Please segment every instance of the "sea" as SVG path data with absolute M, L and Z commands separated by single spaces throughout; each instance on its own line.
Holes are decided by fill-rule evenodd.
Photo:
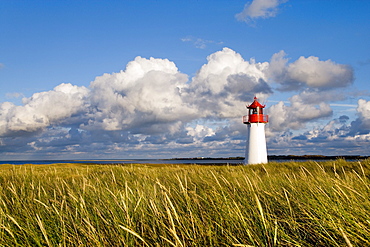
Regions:
M 186 159 L 96 159 L 92 160 L 88 159 L 84 160 L 16 160 L 0 161 L 0 165 L 3 164 L 21 165 L 28 164 L 40 165 L 55 164 L 57 163 L 62 164 L 70 163 L 85 164 L 187 164 L 210 165 L 234 165 L 243 164 L 243 159 L 238 159 L 232 158 L 228 159 L 206 158 L 195 158 L 191 159 Z M 316 157 L 303 158 L 298 156 L 297 157 L 291 156 L 272 156 L 268 161 L 279 162 L 291 162 L 289 161 L 299 162 L 311 160 L 314 161 L 335 160 L 342 157 L 330 156 L 318 158 Z M 344 156 L 345 160 L 350 161 L 356 161 L 361 160 L 366 158 L 370 158 L 369 156 Z
M 116 159 L 112 160 L 108 159 L 102 160 L 18 160 L 0 161 L 0 165 L 3 164 L 21 165 L 28 164 L 41 165 L 54 164 L 58 163 L 59 164 L 73 163 L 78 164 L 193 164 L 214 165 L 231 164 L 235 165 L 243 163 L 243 160 L 239 159 L 121 159 Z

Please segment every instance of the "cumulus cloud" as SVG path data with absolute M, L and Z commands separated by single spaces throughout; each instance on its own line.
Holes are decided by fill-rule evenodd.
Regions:
M 329 104 L 325 102 L 326 98 L 322 97 L 317 99 L 317 101 L 312 101 L 307 95 L 313 94 L 309 92 L 305 91 L 299 95 L 295 95 L 290 98 L 289 99 L 290 104 L 288 105 L 281 101 L 277 104 L 273 105 L 268 109 L 270 121 L 269 127 L 271 131 L 285 131 L 289 129 L 299 129 L 304 127 L 306 123 L 318 119 L 330 117 L 333 113 L 333 112 Z
M 292 153 L 304 155 L 304 154 L 333 155 L 367 155 L 370 150 L 370 136 L 369 131 L 361 134 L 360 132 L 353 133 L 352 128 L 353 122 L 349 124 L 349 116 L 343 115 L 338 118 L 331 120 L 325 125 L 322 127 L 317 127 L 296 135 L 289 131 L 285 131 L 279 134 L 275 135 L 269 137 L 268 145 L 271 152 L 281 153 L 285 153 L 287 154 Z
M 118 73 L 106 74 L 97 78 L 91 84 L 91 103 L 94 109 L 90 114 L 90 121 L 81 127 L 85 129 L 124 130 L 129 130 L 140 133 L 173 132 L 177 131 L 180 123 L 190 121 L 197 116 L 197 110 L 191 105 L 183 101 L 187 79 L 187 75 L 180 73 L 174 63 L 166 59 L 156 59 L 152 58 L 148 59 L 137 57 L 134 61 L 130 62 L 127 66 L 125 70 Z
M 343 115 L 330 121 L 322 127 L 316 127 L 303 132 L 303 133 L 294 134 L 288 129 L 280 128 L 280 132 L 277 132 L 267 135 L 269 140 L 268 144 L 270 152 L 283 153 L 308 154 L 335 155 L 367 155 L 370 150 L 370 102 L 360 98 L 358 101 L 357 113 L 358 117 L 355 121 L 350 121 L 350 117 L 346 115 Z M 276 128 L 275 121 L 270 120 L 270 127 Z M 281 105 L 284 103 L 280 103 L 277 105 Z
M 346 124 L 347 129 L 342 129 L 341 136 L 358 140 L 365 135 L 370 117 L 369 102 L 361 100 L 357 109 L 359 118 L 349 125 L 345 115 L 321 131 L 315 138 L 315 132 L 306 132 L 300 135 L 294 135 L 289 131 L 303 129 L 307 123 L 332 116 L 332 110 L 328 104 L 344 98 L 329 87 L 343 87 L 350 84 L 352 73 L 349 68 L 330 61 L 321 61 L 316 57 L 301 58 L 290 64 L 283 51 L 274 55 L 271 62 L 257 62 L 253 59 L 245 60 L 240 54 L 229 48 L 225 48 L 208 56 L 207 61 L 192 78 L 180 72 L 175 63 L 166 59 L 136 57 L 133 61 L 129 62 L 124 70 L 97 77 L 88 88 L 64 83 L 49 91 L 36 93 L 29 98 L 24 98 L 22 106 L 7 102 L 0 103 L 0 151 L 9 156 L 21 153 L 25 155 L 42 154 L 45 158 L 56 154 L 67 154 L 71 158 L 91 157 L 92 151 L 96 157 L 141 157 L 144 149 L 147 157 L 154 155 L 173 157 L 244 155 L 246 127 L 241 123 L 241 117 L 247 113 L 245 106 L 256 96 L 263 102 L 274 92 L 274 84 L 281 88 L 300 88 L 300 92 L 289 99 L 289 103 L 280 102 L 269 107 L 265 112 L 271 116 L 267 131 L 270 145 L 280 144 L 284 146 L 290 141 L 299 144 L 308 140 L 312 143 L 328 134 L 330 129 L 339 129 L 338 124 Z M 356 126 L 363 131 L 353 132 Z M 318 77 L 318 82 L 311 78 Z M 334 134 L 330 138 L 340 135 Z
M 250 22 L 251 20 L 259 18 L 268 18 L 276 16 L 279 6 L 283 3 L 287 2 L 287 0 L 254 0 L 251 2 L 246 3 L 242 12 L 237 14 L 236 15 L 235 17 L 240 21 Z
M 186 128 L 187 132 L 187 135 L 194 137 L 198 140 L 202 140 L 206 137 L 209 136 L 213 136 L 215 133 L 213 129 L 206 126 L 197 124 L 195 127 L 190 127 L 190 126 Z
M 368 134 L 370 131 L 370 101 L 367 101 L 363 99 L 359 99 L 358 102 L 357 112 L 358 118 L 354 121 L 351 124 L 352 135 L 359 134 Z
M 240 116 L 245 110 L 244 106 L 247 99 L 250 99 L 257 95 L 262 99 L 266 99 L 268 95 L 272 93 L 270 86 L 266 82 L 267 78 L 265 73 L 268 67 L 268 63 L 257 63 L 252 59 L 249 61 L 245 61 L 240 54 L 228 48 L 222 50 L 212 54 L 207 59 L 207 63 L 203 65 L 191 82 L 189 88 L 189 96 L 191 96 L 193 102 L 198 108 L 203 117 L 211 117 L 228 118 Z
M 370 119 L 370 101 L 367 101 L 363 99 L 359 99 L 358 102 L 358 106 L 357 110 L 361 118 L 366 119 Z
M 88 88 L 75 86 L 69 84 L 62 84 L 47 92 L 35 93 L 31 98 L 24 98 L 22 106 L 17 106 L 9 102 L 5 102 L 0 105 L 0 136 L 6 136 L 19 133 L 22 134 L 25 132 L 35 132 L 53 124 L 57 124 L 67 120 L 75 114 L 82 112 L 86 109 L 86 98 L 89 92 Z
M 270 64 L 269 73 L 270 77 L 275 81 L 280 84 L 280 90 L 285 91 L 299 90 L 305 87 L 313 88 L 326 89 L 345 87 L 353 83 L 354 77 L 353 70 L 350 66 L 336 63 L 330 60 L 320 61 L 318 57 L 311 56 L 307 58 L 302 56 L 293 63 L 287 64 L 289 59 L 285 58 L 286 54 L 284 51 L 280 51 L 272 56 Z

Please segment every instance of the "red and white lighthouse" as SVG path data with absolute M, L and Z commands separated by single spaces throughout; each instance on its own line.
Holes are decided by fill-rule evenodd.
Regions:
M 243 123 L 247 125 L 247 137 L 245 158 L 244 163 L 247 164 L 255 164 L 266 163 L 268 162 L 267 158 L 267 154 L 265 132 L 265 124 L 268 123 L 268 115 L 263 115 L 263 109 L 265 105 L 260 104 L 257 99 L 257 97 L 254 97 L 254 102 L 247 107 L 249 111 L 247 116 L 243 116 Z

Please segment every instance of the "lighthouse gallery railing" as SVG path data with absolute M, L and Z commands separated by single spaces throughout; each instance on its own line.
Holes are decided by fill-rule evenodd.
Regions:
M 267 123 L 268 121 L 268 115 L 260 114 L 250 114 L 252 115 L 247 115 L 243 116 L 242 121 L 243 119 L 243 123 Z

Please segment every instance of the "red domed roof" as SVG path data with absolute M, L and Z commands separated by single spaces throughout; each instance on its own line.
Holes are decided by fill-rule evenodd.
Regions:
M 259 107 L 260 108 L 264 108 L 265 106 L 266 105 L 262 105 L 258 102 L 257 97 L 254 97 L 254 102 L 248 106 L 246 107 L 249 109 L 253 108 L 252 109 Z

